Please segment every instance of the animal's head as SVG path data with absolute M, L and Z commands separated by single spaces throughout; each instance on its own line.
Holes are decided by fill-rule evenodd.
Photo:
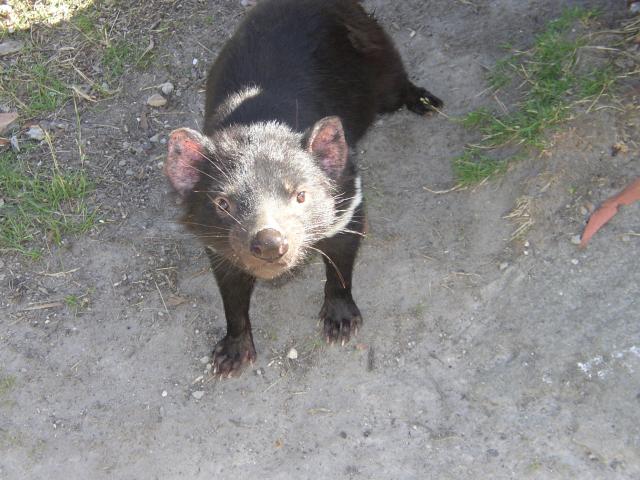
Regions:
M 208 136 L 186 128 L 175 130 L 170 137 L 164 171 L 176 191 L 184 198 L 188 209 L 183 222 L 208 245 L 228 260 L 259 278 L 274 278 L 298 264 L 306 255 L 310 246 L 327 235 L 336 221 L 336 185 L 346 173 L 348 150 L 341 122 L 337 117 L 326 117 L 303 135 L 277 123 L 260 123 L 247 126 L 232 126 Z

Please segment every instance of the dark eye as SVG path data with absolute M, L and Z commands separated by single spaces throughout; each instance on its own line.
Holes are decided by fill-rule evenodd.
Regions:
M 296 199 L 298 203 L 304 203 L 306 199 L 306 193 L 303 191 L 302 191 L 298 193 Z
M 220 210 L 225 212 L 229 212 L 230 208 L 230 206 L 229 202 L 226 198 L 222 197 L 217 197 L 214 201 L 215 206 Z

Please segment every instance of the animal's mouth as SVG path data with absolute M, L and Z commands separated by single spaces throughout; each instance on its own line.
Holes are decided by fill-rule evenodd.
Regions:
M 295 256 L 290 253 L 280 258 L 274 259 L 261 259 L 254 256 L 247 249 L 240 252 L 236 251 L 234 255 L 236 259 L 236 264 L 252 275 L 258 278 L 268 280 L 273 279 L 285 273 L 295 266 Z
M 293 265 L 289 262 L 282 259 L 271 261 L 259 260 L 257 259 L 249 264 L 244 263 L 250 273 L 261 279 L 273 279 L 281 275 L 290 270 Z

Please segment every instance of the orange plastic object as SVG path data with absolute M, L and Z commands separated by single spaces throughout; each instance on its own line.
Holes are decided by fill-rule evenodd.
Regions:
M 619 207 L 623 205 L 629 205 L 640 199 L 640 178 L 638 178 L 618 194 L 607 199 L 591 216 L 583 232 L 580 245 L 581 249 L 585 247 L 593 235 L 613 217 L 617 214 Z

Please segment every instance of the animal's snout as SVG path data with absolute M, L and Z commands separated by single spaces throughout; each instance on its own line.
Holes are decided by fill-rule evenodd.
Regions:
M 261 230 L 257 233 L 251 243 L 250 248 L 252 255 L 260 259 L 268 261 L 273 261 L 279 259 L 287 253 L 289 247 L 288 242 L 282 233 L 277 230 L 270 228 Z

